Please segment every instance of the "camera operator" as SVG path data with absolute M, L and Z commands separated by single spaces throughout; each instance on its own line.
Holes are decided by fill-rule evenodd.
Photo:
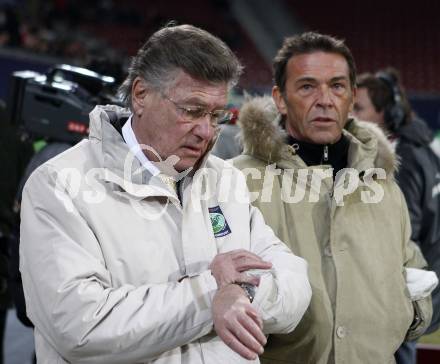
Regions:
M 6 122 L 5 103 L 0 100 L 0 162 L 3 172 L 8 174 L 4 178 L 0 178 L 0 364 L 3 364 L 3 348 L 4 332 L 6 324 L 7 309 L 9 308 L 11 302 L 9 285 L 8 284 L 9 277 L 8 270 L 10 255 L 10 242 L 17 230 L 18 225 L 13 210 L 13 203 L 19 181 L 23 173 L 25 167 L 32 153 L 32 148 L 29 144 L 20 140 L 16 128 Z

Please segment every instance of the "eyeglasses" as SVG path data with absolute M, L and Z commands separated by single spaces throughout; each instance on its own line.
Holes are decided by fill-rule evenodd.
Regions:
M 199 106 L 185 106 L 181 105 L 162 93 L 162 97 L 171 102 L 175 107 L 180 117 L 187 121 L 193 122 L 197 122 L 209 115 L 211 124 L 214 126 L 225 123 L 231 120 L 233 116 L 233 112 L 229 110 L 219 109 L 212 111 L 208 111 L 204 108 Z

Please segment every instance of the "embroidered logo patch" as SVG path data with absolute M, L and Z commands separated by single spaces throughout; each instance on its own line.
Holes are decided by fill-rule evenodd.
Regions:
M 209 209 L 210 218 L 215 238 L 216 237 L 222 237 L 231 233 L 231 230 L 219 206 L 215 206 L 210 208 Z

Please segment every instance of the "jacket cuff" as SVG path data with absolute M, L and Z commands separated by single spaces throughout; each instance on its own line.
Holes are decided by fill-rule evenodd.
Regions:
M 423 299 L 417 300 L 412 302 L 414 309 L 414 319 L 408 331 L 406 336 L 405 341 L 411 341 L 415 340 L 421 336 L 427 329 L 431 321 L 432 317 L 432 301 L 431 296 Z
M 200 280 L 201 284 L 203 288 L 203 291 L 207 292 L 210 301 L 210 305 L 212 305 L 212 303 L 214 296 L 218 289 L 217 283 L 215 277 L 212 275 L 211 270 L 207 270 L 198 276 Z
M 274 309 L 278 298 L 278 288 L 275 282 L 273 275 L 270 273 L 260 274 L 260 282 L 256 290 L 254 299 L 252 304 L 262 316 L 263 321 L 275 320 L 269 312 L 270 308 Z

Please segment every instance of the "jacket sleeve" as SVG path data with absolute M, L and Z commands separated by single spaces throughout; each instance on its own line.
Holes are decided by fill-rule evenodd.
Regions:
M 420 162 L 415 161 L 414 153 L 407 147 L 402 147 L 400 151 L 404 163 L 399 168 L 396 178 L 400 188 L 402 191 L 405 198 L 409 213 L 411 224 L 411 239 L 418 244 L 420 243 L 420 238 L 423 221 L 423 213 L 422 208 L 424 201 L 424 194 L 426 190 L 423 171 L 420 168 Z
M 211 301 L 217 286 L 209 270 L 197 276 L 176 282 L 135 286 L 127 284 L 115 286 L 111 274 L 106 268 L 100 245 L 86 221 L 75 207 L 68 193 L 55 197 L 55 177 L 45 168 L 39 168 L 30 178 L 23 192 L 20 255 L 20 264 L 28 314 L 37 329 L 57 352 L 69 362 L 82 363 L 137 363 L 151 360 L 169 350 L 180 347 L 209 333 L 212 329 Z
M 402 208 L 402 223 L 404 242 L 404 266 L 411 268 L 426 268 L 427 264 L 418 246 L 410 239 L 411 233 L 411 225 L 408 212 L 403 194 L 400 192 Z M 431 294 L 428 297 L 414 301 L 413 300 L 414 312 L 414 320 L 407 333 L 406 340 L 410 341 L 418 338 L 427 330 L 432 318 L 432 303 Z
M 312 293 L 307 272 L 308 265 L 305 260 L 294 255 L 288 247 L 277 238 L 270 227 L 265 224 L 262 214 L 256 207 L 251 206 L 251 250 L 263 259 L 272 263 L 272 268 L 270 272 L 263 273 L 255 296 L 254 303 L 261 312 L 264 325 L 265 334 L 276 333 L 288 333 L 294 330 L 304 314 L 310 302 Z

